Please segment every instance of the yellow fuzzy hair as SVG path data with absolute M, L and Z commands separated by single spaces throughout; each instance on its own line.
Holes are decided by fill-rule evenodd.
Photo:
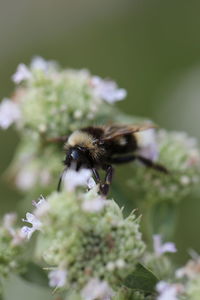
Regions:
M 65 145 L 64 144 L 64 149 L 68 151 L 69 147 L 81 146 L 87 148 L 88 150 L 92 150 L 91 153 L 96 159 L 102 152 L 102 149 L 97 146 L 94 142 L 94 138 L 89 134 L 88 133 L 77 130 L 70 135 Z

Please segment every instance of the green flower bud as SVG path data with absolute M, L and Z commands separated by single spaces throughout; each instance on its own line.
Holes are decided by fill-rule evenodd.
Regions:
M 184 298 L 182 299 L 198 300 L 200 297 L 200 274 L 199 274 L 194 278 L 190 279 L 186 285 Z
M 145 295 L 145 293 L 141 291 L 136 291 L 129 289 L 125 287 L 119 289 L 114 296 L 113 298 L 112 296 L 112 300 L 153 300 L 156 298 L 153 296 L 149 295 Z
M 19 271 L 23 269 L 22 259 L 23 245 L 24 238 L 19 228 L 16 228 L 15 224 L 16 220 L 16 215 L 12 213 L 5 215 L 1 224 L 0 229 L 0 278 L 6 277 L 12 273 L 16 271 Z

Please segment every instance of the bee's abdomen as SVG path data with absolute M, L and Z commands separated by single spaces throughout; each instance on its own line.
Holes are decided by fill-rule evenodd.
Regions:
M 138 147 L 137 148 L 137 143 L 136 139 L 133 134 L 126 134 L 128 135 L 121 136 L 116 138 L 109 142 L 106 146 L 109 149 L 107 149 L 111 154 L 112 155 L 116 154 L 120 154 L 132 152 L 136 151 Z

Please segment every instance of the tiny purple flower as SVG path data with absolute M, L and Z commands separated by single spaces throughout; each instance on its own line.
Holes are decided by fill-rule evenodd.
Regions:
M 178 300 L 178 294 L 182 292 L 183 290 L 183 286 L 180 284 L 170 284 L 164 281 L 161 281 L 157 284 L 156 289 L 158 291 L 159 295 L 157 298 L 157 300 Z
M 34 231 L 35 231 L 33 227 L 23 226 L 21 229 L 21 235 L 25 238 L 30 239 Z
M 22 82 L 23 81 L 28 80 L 32 77 L 31 73 L 25 64 L 21 63 L 23 64 L 19 64 L 17 68 L 16 73 L 12 75 L 12 79 L 14 83 L 18 84 Z
M 34 201 L 32 202 L 33 206 L 37 207 L 36 208 L 34 212 L 36 217 L 40 217 L 47 213 L 49 210 L 50 206 L 48 202 L 49 201 L 45 201 L 47 200 L 41 195 L 38 201 L 39 202 Z
M 38 208 L 45 204 L 47 202 L 45 198 L 41 195 L 38 200 L 38 202 L 37 202 L 33 200 L 32 203 L 34 207 Z
M 171 242 L 167 242 L 163 244 L 162 245 L 162 240 L 160 235 L 154 235 L 153 238 L 153 242 L 155 254 L 158 256 L 160 256 L 165 253 L 168 252 L 175 253 L 177 250 L 175 244 Z
M 0 126 L 2 129 L 6 129 L 11 125 L 20 119 L 21 114 L 18 105 L 13 101 L 9 99 L 5 98 L 0 104 Z
M 49 285 L 50 287 L 54 287 L 58 288 L 63 287 L 66 283 L 67 275 L 67 271 L 65 270 L 56 269 L 52 271 L 48 274 L 49 280 Z
M 42 224 L 38 218 L 32 214 L 30 213 L 26 213 L 26 219 L 22 219 L 23 222 L 26 222 L 31 224 L 33 226 L 31 227 L 26 226 L 22 227 L 21 231 L 23 235 L 29 239 L 36 230 L 40 230 L 40 229 L 42 225 Z
M 93 76 L 91 80 L 91 86 L 93 87 L 95 96 L 100 98 L 109 103 L 114 103 L 114 102 L 123 100 L 127 95 L 127 93 L 125 89 L 119 89 L 117 85 L 114 81 L 110 80 L 104 80 L 101 78 L 97 76 Z
M 81 293 L 82 298 L 85 300 L 93 300 L 97 299 L 101 300 L 110 299 L 113 295 L 114 294 L 113 291 L 106 281 L 101 281 L 97 278 L 92 278 L 86 285 L 83 289 Z

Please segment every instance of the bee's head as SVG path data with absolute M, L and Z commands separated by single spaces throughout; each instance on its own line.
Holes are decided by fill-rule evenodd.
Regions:
M 70 147 L 67 152 L 66 155 L 66 157 L 63 163 L 69 167 L 72 165 L 78 170 L 80 167 L 84 166 L 88 166 L 89 161 L 88 156 L 88 152 L 86 148 L 84 147 L 78 146 L 74 146 L 76 147 Z

